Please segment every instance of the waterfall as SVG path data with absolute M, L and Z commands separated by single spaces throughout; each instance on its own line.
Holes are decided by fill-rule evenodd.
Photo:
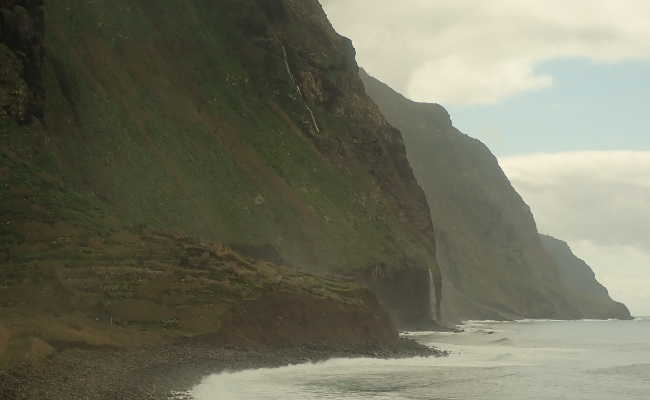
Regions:
M 285 46 L 283 44 L 281 47 L 283 55 L 284 62 L 286 70 L 291 80 L 291 82 L 295 85 L 296 91 L 302 101 L 305 108 L 309 114 L 315 131 L 317 134 L 321 133 L 314 114 L 312 110 L 306 102 L 301 89 L 296 80 L 294 76 L 288 61 L 288 57 Z
M 431 267 L 427 268 L 428 272 L 429 286 L 429 296 L 431 315 L 432 320 L 441 322 L 438 319 L 439 316 L 437 315 L 438 303 L 436 295 L 436 288 L 435 281 Z
M 430 294 L 431 312 L 433 319 L 440 324 L 443 324 L 442 302 L 443 292 L 442 273 L 447 270 L 448 262 L 445 252 L 444 243 L 441 239 L 440 233 L 436 230 L 434 233 L 435 259 L 438 268 L 436 276 L 430 267 L 429 272 Z

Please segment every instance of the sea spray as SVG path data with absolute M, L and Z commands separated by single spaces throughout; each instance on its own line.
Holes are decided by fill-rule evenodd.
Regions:
M 565 398 L 576 400 L 646 400 L 650 389 L 650 345 L 646 339 L 650 334 L 650 322 L 612 321 L 565 321 L 561 322 L 530 320 L 526 322 L 499 322 L 477 321 L 464 325 L 465 332 L 456 334 L 432 332 L 414 335 L 421 343 L 451 350 L 451 356 L 440 358 L 374 359 L 337 359 L 324 362 L 212 375 L 190 392 L 195 400 L 260 400 L 281 398 L 285 400 L 313 400 L 326 399 L 355 400 L 369 399 L 378 400 L 472 399 L 491 400 L 513 399 L 542 400 Z

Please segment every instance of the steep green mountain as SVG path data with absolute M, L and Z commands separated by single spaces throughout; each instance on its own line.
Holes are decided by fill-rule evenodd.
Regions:
M 575 294 L 587 287 L 597 291 L 593 279 L 579 287 L 573 279 L 567 279 L 566 268 L 558 268 L 554 259 L 540 241 L 535 222 L 529 208 L 513 188 L 494 157 L 485 145 L 455 129 L 446 110 L 441 105 L 412 102 L 379 81 L 362 72 L 362 77 L 368 93 L 379 106 L 389 122 L 401 130 L 414 171 L 427 196 L 436 232 L 438 262 L 445 278 L 443 290 L 444 302 L 444 314 L 453 319 L 574 318 L 603 316 L 626 318 L 629 314 L 611 304 L 610 312 L 596 312 L 597 303 Z
M 175 1 L 123 0 L 0 0 L 0 313 L 0 353 L 10 348 L 16 354 L 41 354 L 78 343 L 87 346 L 114 346 L 213 333 L 244 342 L 260 339 L 256 332 L 274 329 L 280 319 L 289 324 L 277 332 L 304 333 L 304 340 L 340 337 L 359 342 L 387 343 L 396 340 L 394 326 L 413 327 L 431 323 L 433 308 L 439 305 L 441 280 L 435 257 L 435 242 L 428 206 L 409 165 L 400 133 L 388 123 L 363 90 L 351 43 L 333 30 L 317 0 L 197 0 Z M 357 283 L 369 286 L 393 318 L 390 322 L 373 296 Z M 249 330 L 239 332 L 229 321 L 238 321 Z
M 569 290 L 568 295 L 569 301 L 576 306 L 582 315 L 586 317 L 599 319 L 618 318 L 627 319 L 631 318 L 629 310 L 624 304 L 612 300 L 606 288 L 596 280 L 594 272 L 586 262 L 575 255 L 567 243 L 547 235 L 541 235 L 542 242 L 547 251 L 554 259 L 558 267 L 562 281 Z

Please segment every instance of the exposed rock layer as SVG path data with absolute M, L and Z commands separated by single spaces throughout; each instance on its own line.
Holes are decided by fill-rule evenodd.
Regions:
M 575 263 L 562 261 L 561 269 L 540 241 L 535 222 L 529 208 L 513 188 L 494 157 L 485 145 L 455 129 L 446 110 L 441 105 L 412 102 L 382 83 L 363 72 L 362 76 L 368 93 L 377 103 L 388 120 L 402 132 L 415 173 L 427 196 L 436 232 L 438 262 L 445 278 L 443 293 L 445 314 L 452 319 L 583 318 L 607 317 L 626 318 L 630 315 L 622 308 L 603 297 L 581 297 L 580 292 L 598 293 L 602 291 L 592 277 L 580 285 L 577 281 L 580 271 L 571 272 Z M 600 303 L 608 306 L 601 310 Z

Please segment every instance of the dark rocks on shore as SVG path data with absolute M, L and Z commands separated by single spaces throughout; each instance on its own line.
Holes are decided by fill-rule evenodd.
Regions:
M 84 399 L 88 400 L 113 399 L 143 400 L 162 399 L 167 400 L 171 392 L 182 392 L 197 384 L 206 376 L 226 370 L 239 370 L 274 367 L 311 362 L 318 362 L 333 358 L 371 357 L 376 358 L 398 358 L 443 356 L 447 353 L 421 345 L 409 339 L 402 338 L 396 345 L 388 347 L 362 346 L 334 349 L 318 345 L 268 349 L 215 348 L 205 343 L 186 343 L 170 346 L 145 348 L 132 351 L 98 351 L 74 349 L 60 353 L 38 366 L 24 366 L 0 373 L 0 398 L 4 400 L 23 400 L 50 399 L 55 400 Z

